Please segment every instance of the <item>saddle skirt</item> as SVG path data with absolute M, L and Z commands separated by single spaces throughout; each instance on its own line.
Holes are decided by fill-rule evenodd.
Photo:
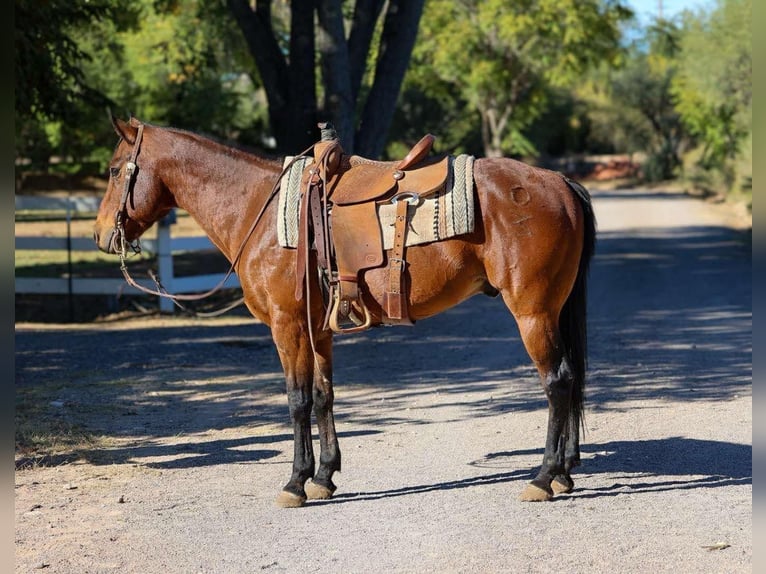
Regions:
M 408 230 L 405 245 L 410 246 L 433 242 L 468 233 L 474 231 L 475 215 L 473 185 L 473 156 L 462 154 L 445 158 L 448 163 L 446 180 L 439 190 L 419 199 L 418 203 L 408 206 Z M 289 170 L 282 176 L 279 195 L 278 239 L 280 247 L 297 248 L 298 244 L 301 194 L 305 187 L 309 171 L 313 163 L 313 158 L 309 156 L 295 158 L 288 156 L 284 161 L 285 168 L 293 161 Z M 389 202 L 380 202 L 375 205 L 384 250 L 392 249 L 394 244 L 394 222 L 396 218 L 396 205 Z M 344 157 L 344 165 L 339 178 L 351 168 L 362 168 L 366 165 L 380 165 L 384 162 L 375 162 L 354 156 Z M 366 195 L 362 189 L 361 196 Z

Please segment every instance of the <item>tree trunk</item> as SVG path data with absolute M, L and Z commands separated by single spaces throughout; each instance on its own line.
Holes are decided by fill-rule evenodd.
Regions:
M 367 157 L 378 158 L 383 151 L 397 102 L 398 96 L 414 45 L 425 0 L 389 0 L 381 40 L 381 44 L 372 88 L 367 98 L 356 139 L 356 152 Z
M 507 122 L 502 121 L 502 128 L 498 123 L 496 110 L 493 108 L 482 108 L 480 111 L 482 122 L 482 140 L 485 157 L 503 157 L 502 142 L 502 130 Z
M 414 45 L 425 0 L 388 0 L 373 85 L 365 103 L 358 129 L 355 134 L 356 112 L 374 29 L 386 0 L 356 0 L 351 32 L 346 42 L 341 0 L 293 0 L 290 5 L 291 16 L 289 62 L 277 41 L 271 22 L 271 0 L 256 0 L 254 9 L 249 0 L 227 0 L 229 8 L 241 30 L 261 76 L 268 102 L 270 126 L 280 153 L 297 153 L 310 146 L 318 138 L 314 59 L 315 51 L 314 8 L 318 14 L 322 78 L 325 94 L 324 111 L 333 123 L 346 150 L 370 157 L 379 157 L 383 151 L 401 87 Z
M 354 11 L 352 25 L 348 41 L 348 48 L 350 63 L 350 67 L 352 98 L 354 102 L 358 101 L 359 92 L 365 73 L 368 55 L 376 24 L 384 4 L 385 0 L 357 0 Z
M 247 0 L 227 0 L 229 9 L 241 30 L 258 69 L 267 97 L 271 130 L 277 142 L 277 151 L 283 153 L 296 153 L 308 147 L 316 138 L 316 108 L 314 58 L 314 37 L 313 16 L 314 2 L 310 0 L 295 0 L 292 4 L 291 16 L 290 63 L 289 67 L 276 38 L 271 22 L 271 0 L 257 0 L 253 10 Z
M 341 0 L 319 0 L 317 11 L 319 27 L 319 46 L 323 83 L 325 94 L 323 112 L 333 123 L 344 150 L 348 153 L 353 153 L 354 145 L 354 129 L 355 107 L 351 89 L 349 53 L 344 30 Z
M 290 53 L 289 75 L 288 114 L 286 121 L 285 145 L 281 146 L 286 153 L 294 154 L 299 153 L 311 145 L 318 138 L 317 117 L 317 104 L 315 87 L 316 77 L 314 57 L 315 52 L 314 15 L 314 0 L 293 0 L 291 12 Z

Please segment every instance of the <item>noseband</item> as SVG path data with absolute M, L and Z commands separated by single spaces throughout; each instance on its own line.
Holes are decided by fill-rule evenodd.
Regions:
M 121 267 L 124 268 L 128 249 L 129 248 L 135 253 L 140 253 L 141 249 L 140 244 L 138 239 L 131 243 L 126 239 L 125 222 L 129 217 L 127 210 L 127 204 L 132 194 L 133 190 L 134 177 L 137 167 L 136 162 L 143 136 L 144 124 L 139 124 L 138 129 L 129 160 L 125 165 L 125 175 L 124 186 L 118 210 L 115 215 L 115 219 L 114 230 L 116 234 L 117 245 L 121 263 Z

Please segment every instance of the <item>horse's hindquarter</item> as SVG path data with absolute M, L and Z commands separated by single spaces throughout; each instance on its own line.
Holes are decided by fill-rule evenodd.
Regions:
M 502 292 L 515 315 L 533 314 L 542 308 L 562 307 L 576 279 L 584 235 L 584 218 L 582 208 L 561 174 L 505 158 L 476 160 L 474 172 L 481 222 L 486 238 L 481 247 L 482 256 L 490 283 Z

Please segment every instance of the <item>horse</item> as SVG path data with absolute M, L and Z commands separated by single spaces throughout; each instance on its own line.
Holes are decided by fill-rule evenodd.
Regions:
M 301 301 L 296 296 L 296 251 L 277 244 L 277 202 L 273 200 L 283 169 L 283 159 L 247 152 L 191 131 L 145 123 L 132 116 L 127 121 L 111 117 L 119 139 L 109 165 L 109 179 L 94 225 L 94 240 L 101 251 L 118 255 L 175 206 L 188 212 L 230 262 L 240 282 L 244 302 L 251 314 L 269 327 L 284 373 L 289 414 L 294 433 L 292 474 L 275 499 L 279 507 L 302 507 L 307 500 L 331 498 L 337 489 L 332 475 L 341 469 L 341 453 L 334 423 L 333 334 L 321 321 L 325 303 L 320 289 L 306 290 Z M 509 158 L 476 158 L 473 168 L 476 220 L 472 233 L 407 248 L 408 308 L 413 322 L 435 315 L 477 294 L 499 295 L 517 323 L 523 344 L 536 369 L 549 406 L 543 460 L 538 472 L 520 494 L 521 501 L 544 501 L 573 490 L 572 469 L 580 464 L 580 430 L 583 425 L 587 343 L 586 308 L 588 270 L 596 239 L 596 221 L 588 189 L 563 175 Z M 359 286 L 375 327 L 384 321 L 382 302 L 387 279 L 385 266 L 368 270 Z M 320 453 L 317 469 L 312 441 L 312 409 L 318 430 Z M 309 280 L 319 282 L 317 273 Z

